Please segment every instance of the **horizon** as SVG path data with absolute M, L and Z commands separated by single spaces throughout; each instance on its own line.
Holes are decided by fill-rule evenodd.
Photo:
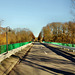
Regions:
M 0 20 L 4 19 L 2 20 L 4 20 L 2 23 L 2 27 L 5 27 L 10 26 L 10 28 L 26 28 L 32 31 L 35 37 L 39 37 L 38 36 L 42 28 L 48 24 L 54 22 L 60 22 L 62 23 L 72 21 L 72 16 L 70 12 L 71 10 L 71 1 L 69 0 L 60 0 L 62 1 L 58 0 L 57 1 L 53 0 L 43 0 L 45 1 L 41 0 L 36 1 L 38 0 L 24 0 L 20 1 L 16 0 L 15 2 L 15 0 L 11 1 L 10 0 L 4 1 L 4 0 L 2 1 L 0 0 L 0 11 L 1 9 L 0 16 Z

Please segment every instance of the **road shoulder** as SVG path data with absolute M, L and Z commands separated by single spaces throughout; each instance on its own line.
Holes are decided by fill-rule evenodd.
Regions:
M 23 58 L 23 57 L 31 47 L 32 45 L 32 44 L 28 46 L 22 50 L 16 53 L 8 58 L 7 58 L 0 63 L 0 75 L 7 75 L 13 68 L 19 61 L 19 59 Z

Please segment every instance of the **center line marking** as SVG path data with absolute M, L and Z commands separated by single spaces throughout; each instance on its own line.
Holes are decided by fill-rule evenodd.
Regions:
M 48 54 L 46 53 L 48 52 L 44 51 L 45 54 Z

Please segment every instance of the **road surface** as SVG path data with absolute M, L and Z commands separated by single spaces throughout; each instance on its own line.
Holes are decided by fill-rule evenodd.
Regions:
M 75 73 L 75 61 L 74 57 L 70 56 L 72 57 L 68 57 L 65 53 L 64 55 L 61 51 L 61 53 L 54 48 L 53 47 L 49 47 L 49 48 L 44 45 L 43 45 L 39 43 L 34 43 L 34 44 L 29 53 L 28 52 L 28 56 L 27 56 L 21 60 L 21 62 L 15 66 L 9 74 L 10 75 L 74 75 Z

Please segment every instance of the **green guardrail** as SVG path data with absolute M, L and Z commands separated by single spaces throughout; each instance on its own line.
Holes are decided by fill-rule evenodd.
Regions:
M 42 41 L 45 43 L 47 43 L 59 45 L 72 47 L 75 47 L 75 44 L 71 44 L 63 43 L 52 42 L 48 42 Z
M 16 48 L 20 47 L 27 44 L 32 43 L 30 42 L 24 42 L 20 43 L 10 44 L 8 44 L 8 51 L 9 51 Z M 0 45 L 0 54 L 7 52 L 6 47 L 6 45 Z

